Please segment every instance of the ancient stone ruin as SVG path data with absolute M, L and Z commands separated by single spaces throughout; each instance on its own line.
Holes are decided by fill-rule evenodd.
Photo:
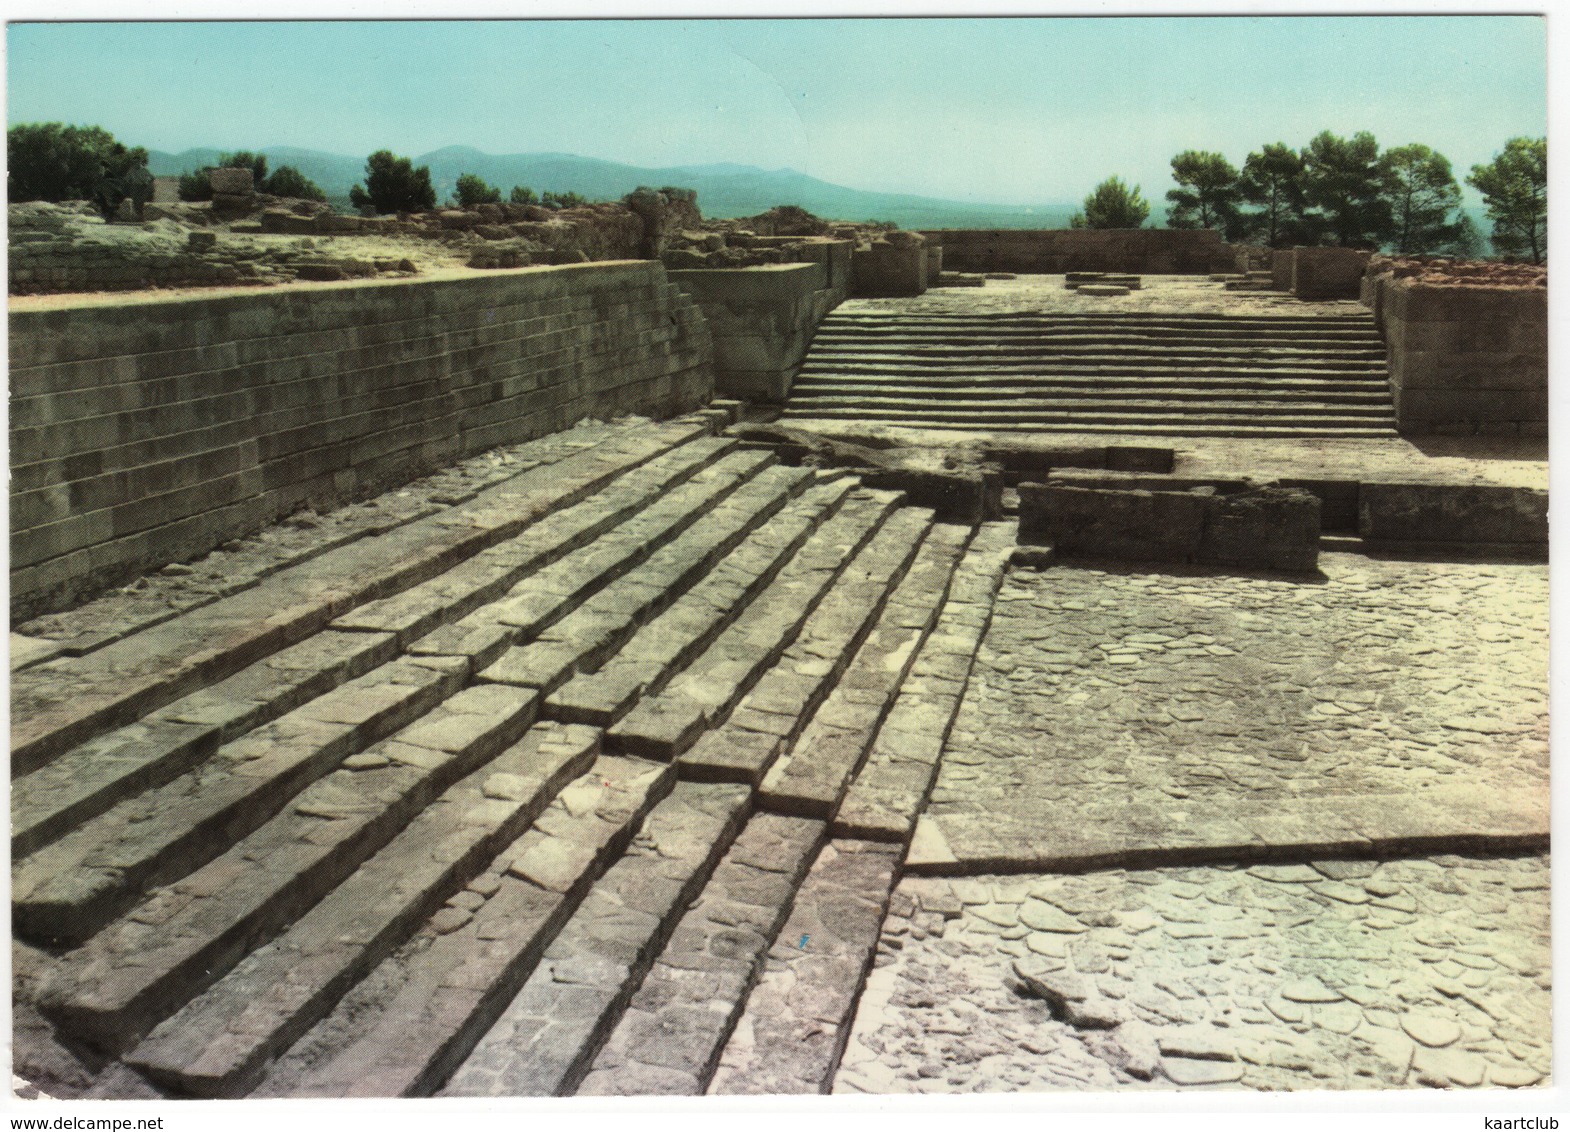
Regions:
M 660 192 L 546 215 L 508 204 L 373 220 L 267 199 L 215 176 L 213 206 L 150 205 L 144 224 L 112 224 L 63 205 L 11 209 L 12 855 L 16 1074 L 60 1097 L 335 1097 L 1523 1087 L 1549 1083 L 1550 1065 L 1545 272 L 1314 249 L 1229 248 L 1214 232 L 900 232 L 775 210 L 747 221 L 704 221 L 692 201 Z

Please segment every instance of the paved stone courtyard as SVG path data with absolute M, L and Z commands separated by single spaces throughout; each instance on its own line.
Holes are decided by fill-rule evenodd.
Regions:
M 1320 579 L 1068 567 L 1012 572 L 1001 592 L 912 857 L 940 863 L 949 855 L 973 868 L 1001 863 L 1079 868 L 1117 854 L 1180 851 L 1249 856 L 1283 845 L 1334 848 L 1343 853 L 1486 832 L 1508 837 L 1547 830 L 1547 571 L 1545 566 L 1384 561 L 1350 554 L 1325 554 Z
M 981 876 L 962 879 L 908 878 L 899 886 L 835 1087 L 835 1092 L 978 1092 L 1027 1090 L 1227 1087 L 1264 1090 L 1522 1086 L 1543 1082 L 1550 1070 L 1549 873 L 1546 858 L 1483 859 L 1443 856 L 1384 862 L 1329 860 L 1283 865 L 1114 871 L 1072 876 Z M 1064 995 L 1057 1009 L 1027 988 L 1031 978 Z

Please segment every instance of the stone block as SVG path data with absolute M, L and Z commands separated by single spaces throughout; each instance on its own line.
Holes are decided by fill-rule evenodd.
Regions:
M 1298 488 L 1270 486 L 1244 492 L 1206 497 L 1205 524 L 1196 555 L 1198 561 L 1219 565 L 1310 572 L 1316 568 L 1321 519 L 1319 498 Z
M 858 248 L 852 257 L 851 294 L 860 297 L 896 297 L 920 295 L 926 290 L 928 274 L 924 240 L 909 244 L 877 242 L 866 248 Z
M 1290 291 L 1292 287 L 1294 256 L 1295 249 L 1275 249 L 1272 254 L 1270 265 L 1272 276 L 1272 289 L 1280 291 Z
M 253 173 L 250 168 L 214 168 L 209 171 L 208 176 L 209 183 L 214 194 L 248 195 L 254 192 Z
M 1491 485 L 1366 483 L 1362 486 L 1359 513 L 1359 533 L 1366 539 L 1407 542 L 1544 543 L 1548 542 L 1547 491 Z
M 1361 292 L 1361 281 L 1370 256 L 1370 252 L 1349 248 L 1300 248 L 1293 249 L 1291 291 L 1297 298 L 1311 300 L 1334 299 L 1359 299 Z
M 1052 545 L 1060 555 L 1185 562 L 1195 558 L 1204 529 L 1207 503 L 1204 496 L 1186 492 L 1122 491 L 1023 483 L 1019 485 L 1020 541 Z

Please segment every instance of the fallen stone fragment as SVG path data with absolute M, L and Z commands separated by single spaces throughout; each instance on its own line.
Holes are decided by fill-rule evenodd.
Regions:
M 1460 1025 L 1449 1019 L 1429 1014 L 1411 1014 L 1404 1016 L 1401 1020 L 1402 1029 L 1412 1038 L 1424 1046 L 1437 1049 L 1452 1045 L 1461 1037 Z
M 1232 1083 L 1240 1080 L 1243 1075 L 1243 1067 L 1240 1063 L 1170 1057 L 1163 1060 L 1163 1069 L 1170 1080 L 1179 1085 L 1208 1085 Z
M 1151 1080 L 1162 1072 L 1163 1062 L 1154 1027 L 1142 1021 L 1131 1019 L 1118 1026 L 1112 1036 L 1112 1052 L 1117 1067 L 1136 1079 Z
M 1212 1028 L 1196 1027 L 1181 1027 L 1162 1031 L 1156 1038 L 1158 1047 L 1163 1056 L 1202 1060 L 1229 1062 L 1237 1060 L 1235 1044 Z
M 1341 1001 L 1344 996 L 1339 992 L 1328 987 L 1316 977 L 1312 976 L 1286 984 L 1279 989 L 1281 997 L 1291 1002 L 1312 1004 L 1319 1003 L 1331 1003 Z

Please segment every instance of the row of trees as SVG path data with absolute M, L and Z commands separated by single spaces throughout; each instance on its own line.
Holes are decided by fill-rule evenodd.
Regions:
M 1325 130 L 1300 151 L 1276 142 L 1248 155 L 1240 171 L 1219 153 L 1188 150 L 1171 159 L 1176 188 L 1167 192 L 1169 228 L 1215 228 L 1229 239 L 1256 239 L 1271 247 L 1328 244 L 1415 253 L 1479 254 L 1482 241 L 1469 217 L 1460 210 L 1461 192 L 1447 157 L 1418 142 L 1382 152 L 1373 136 L 1363 131 L 1346 140 Z M 1490 163 L 1474 166 L 1465 181 L 1483 195 L 1497 252 L 1540 262 L 1546 251 L 1546 139 L 1514 138 Z M 1071 221 L 1071 227 L 1138 228 L 1149 218 L 1150 206 L 1138 189 L 1113 176 L 1095 188 Z
M 428 166 L 414 167 L 410 158 L 397 156 L 387 149 L 370 154 L 367 160 L 365 184 L 351 187 L 350 200 L 354 208 L 382 213 L 429 211 L 436 206 L 436 195 Z M 457 180 L 453 199 L 457 206 L 467 208 L 482 204 L 501 202 L 501 191 L 476 174 L 462 173 Z M 541 197 L 530 187 L 514 185 L 508 199 L 514 204 L 536 204 L 555 209 L 572 207 L 586 203 L 586 199 L 574 192 L 545 192 Z
M 465 173 L 460 175 L 456 183 L 454 199 L 459 207 L 468 208 L 481 204 L 499 203 L 501 199 L 501 190 L 489 184 L 476 174 Z M 556 209 L 573 207 L 588 203 L 585 198 L 574 192 L 547 192 L 538 196 L 531 187 L 513 185 L 508 200 L 514 204 L 533 204 Z
M 180 199 L 186 201 L 203 201 L 212 199 L 213 193 L 209 176 L 214 168 L 243 168 L 251 170 L 256 190 L 273 196 L 326 202 L 326 194 L 313 182 L 292 165 L 282 165 L 268 174 L 268 159 L 264 154 L 241 151 L 234 153 L 221 155 L 217 166 L 203 168 L 193 173 L 182 175 L 179 180 L 178 191 Z
M 1419 142 L 1382 151 L 1372 134 L 1361 131 L 1348 140 L 1325 130 L 1300 151 L 1276 142 L 1248 155 L 1240 171 L 1219 153 L 1189 150 L 1172 158 L 1175 188 L 1167 193 L 1169 228 L 1219 228 L 1230 238 L 1255 238 L 1270 246 L 1331 244 L 1367 248 L 1387 248 L 1402 254 L 1441 253 L 1476 255 L 1482 243 L 1469 217 L 1460 210 L 1461 192 L 1448 158 Z M 1496 251 L 1540 261 L 1546 249 L 1546 139 L 1514 138 L 1490 163 L 1474 166 L 1465 181 L 1482 193 L 1491 220 Z

